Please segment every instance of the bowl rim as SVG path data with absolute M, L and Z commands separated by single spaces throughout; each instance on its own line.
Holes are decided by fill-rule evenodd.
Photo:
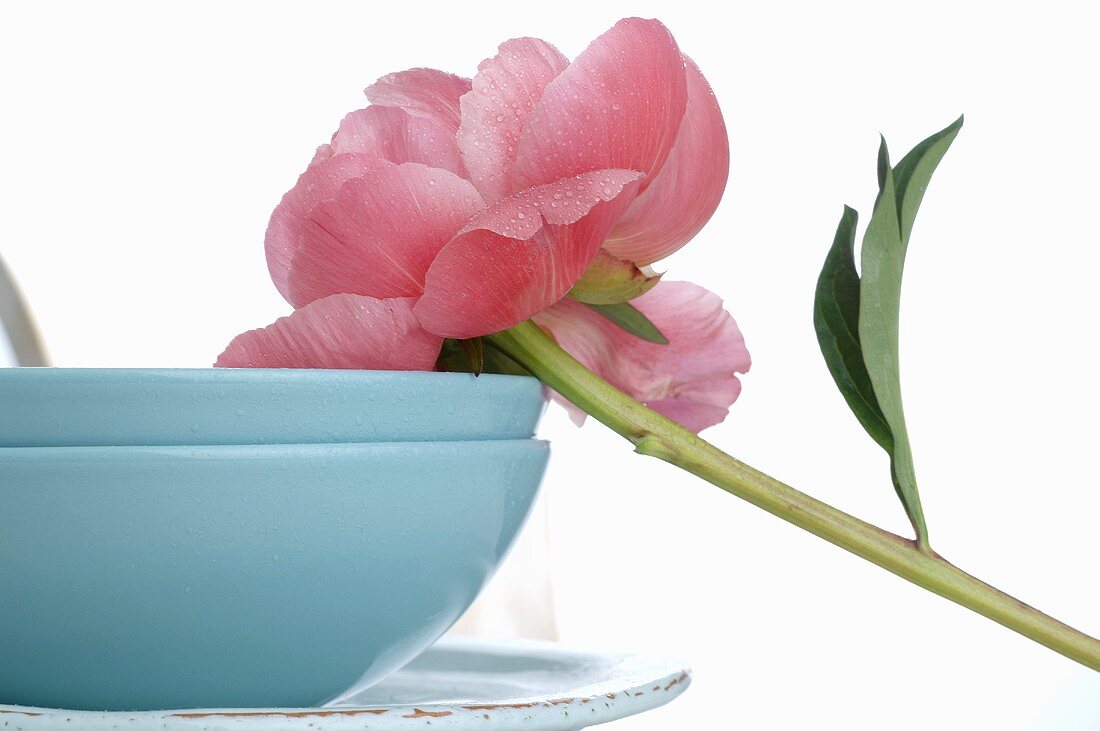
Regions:
M 121 456 L 137 457 L 143 462 L 156 461 L 201 461 L 213 458 L 276 460 L 323 457 L 330 458 L 352 458 L 369 453 L 378 456 L 413 450 L 467 450 L 550 449 L 550 439 L 532 438 L 354 442 L 339 442 L 323 443 L 301 442 L 259 444 L 135 445 L 37 446 L 0 447 L 0 465 L 10 459 L 36 461 L 47 459 L 61 459 L 71 457 L 80 460 L 110 459 Z
M 0 369 L 0 448 L 97 445 L 324 443 L 528 438 L 534 434 L 549 394 L 535 377 L 426 371 L 389 371 L 304 369 L 129 368 L 30 368 Z
M 275 380 L 281 382 L 326 381 L 439 380 L 465 380 L 476 379 L 481 382 L 496 383 L 514 383 L 520 381 L 539 381 L 533 376 L 487 373 L 476 375 L 464 372 L 407 370 L 380 370 L 289 368 L 106 367 L 10 366 L 0 368 L 0 385 L 8 381 L 64 379 L 78 377 L 96 377 L 112 383 L 120 382 L 127 377 L 140 377 L 161 379 L 167 381 L 190 381 L 201 378 L 219 382 L 246 382 Z

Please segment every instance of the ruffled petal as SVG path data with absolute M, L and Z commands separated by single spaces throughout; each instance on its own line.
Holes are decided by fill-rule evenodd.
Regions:
M 315 162 L 301 175 L 293 188 L 285 194 L 271 216 L 265 237 L 265 249 L 270 275 L 278 291 L 290 301 L 288 280 L 292 261 L 298 246 L 299 238 L 305 217 L 317 204 L 334 196 L 339 188 L 346 180 L 361 176 L 380 163 L 379 159 L 373 155 L 353 154 L 330 155 L 315 158 Z
M 740 380 L 733 374 L 748 372 L 752 361 L 734 319 L 723 309 L 721 298 L 691 283 L 661 281 L 650 292 L 630 302 L 655 324 L 669 342 L 666 346 L 650 343 L 623 330 L 585 306 L 570 299 L 565 299 L 536 317 L 535 321 L 550 333 L 561 346 L 586 366 L 632 397 L 696 432 L 722 421 L 741 390 Z
M 427 329 L 444 337 L 467 338 L 498 332 L 531 317 L 559 300 L 582 275 L 599 250 L 604 239 L 635 196 L 640 175 L 634 171 L 604 170 L 528 190 L 497 203 L 475 218 L 465 229 L 442 249 L 427 271 L 423 295 L 416 305 L 416 314 Z
M 346 181 L 332 199 L 319 203 L 306 217 L 289 276 L 289 299 L 296 307 L 335 293 L 351 293 L 381 298 L 419 295 L 423 289 L 425 272 L 442 247 L 486 205 L 470 182 L 447 171 L 410 162 L 399 165 L 380 165 L 362 177 Z
M 663 259 L 693 238 L 714 213 L 725 189 L 729 168 L 729 142 L 721 110 L 709 85 L 695 64 L 685 57 L 687 82 L 687 108 L 674 146 L 659 174 L 637 199 L 612 232 L 604 247 L 617 257 L 643 265 Z
M 424 331 L 413 315 L 411 299 L 380 299 L 344 294 L 340 294 L 316 301 L 265 328 L 250 331 L 235 337 L 217 360 L 215 367 L 360 369 L 367 370 L 433 370 L 443 340 Z
M 584 174 L 527 189 L 498 202 L 471 220 L 464 230 L 486 229 L 507 237 L 525 239 L 532 237 L 545 224 L 564 225 L 573 224 L 589 214 L 598 203 L 614 200 L 625 193 L 633 201 L 636 184 L 643 176 L 634 170 L 608 169 Z
M 364 91 L 370 103 L 377 105 L 399 107 L 414 115 L 434 119 L 453 136 L 457 132 L 460 122 L 459 98 L 471 89 L 471 83 L 468 79 L 431 68 L 416 68 L 389 74 L 379 79 Z
M 656 20 L 624 19 L 592 43 L 571 65 L 547 85 L 541 98 L 529 116 L 518 143 L 515 161 L 509 173 L 509 193 L 566 177 L 605 168 L 633 169 L 652 177 L 659 171 L 674 143 L 686 105 L 686 82 L 682 55 L 668 30 Z
M 395 163 L 414 162 L 448 170 L 462 177 L 466 177 L 466 169 L 453 135 L 432 118 L 413 115 L 398 107 L 372 106 L 349 113 L 344 117 L 326 152 L 319 150 L 317 156 L 346 153 L 360 153 L 372 155 Z
M 519 135 L 528 116 L 549 83 L 568 66 L 568 60 L 552 45 L 536 38 L 520 38 L 507 41 L 499 47 L 497 55 L 482 62 L 472 82 L 472 91 L 461 98 L 461 123 L 456 137 L 472 181 L 490 204 L 506 196 L 507 182 L 504 174 L 514 158 Z

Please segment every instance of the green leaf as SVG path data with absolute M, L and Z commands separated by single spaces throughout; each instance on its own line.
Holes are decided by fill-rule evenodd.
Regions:
M 846 208 L 816 287 L 814 321 L 819 343 L 829 371 L 852 411 L 871 437 L 891 455 L 891 479 L 922 546 L 928 546 L 927 529 L 921 505 L 902 402 L 898 343 L 901 287 L 906 252 L 914 221 L 933 173 L 963 124 L 962 116 L 955 123 L 924 140 L 892 168 L 884 138 L 880 144 L 877 168 L 880 191 L 861 247 L 861 274 L 856 272 L 854 257 L 856 211 Z
M 927 531 L 917 488 L 901 395 L 898 350 L 898 336 L 901 286 L 906 248 L 901 235 L 895 186 L 892 171 L 887 171 L 884 185 L 863 239 L 861 254 L 860 302 L 858 320 L 858 330 L 865 365 L 879 406 L 892 435 L 891 470 L 895 488 L 916 531 L 919 543 L 927 544 Z
M 893 448 L 890 428 L 878 404 L 863 358 L 858 327 L 860 296 L 860 280 L 855 267 L 854 248 L 858 213 L 846 205 L 834 239 L 818 280 L 814 305 L 814 325 L 821 351 L 832 376 L 852 412 L 870 436 L 889 453 Z
M 504 353 L 492 346 L 492 342 L 479 338 L 483 342 L 479 350 L 477 346 L 471 347 L 469 342 L 452 339 L 444 340 L 436 366 L 439 370 L 451 372 L 486 373 L 530 376 L 531 374 L 527 369 L 521 366 Z
M 897 193 L 898 211 L 902 240 L 907 246 L 917 212 L 923 199 L 925 191 L 933 173 L 962 127 L 964 119 L 961 115 L 957 120 L 946 128 L 922 141 L 901 160 L 894 169 L 894 183 Z
M 476 337 L 471 339 L 464 339 L 457 341 L 469 360 L 471 372 L 476 376 L 481 374 L 485 368 L 484 346 L 480 337 Z
M 891 473 L 894 486 L 916 531 L 919 544 L 928 545 L 927 529 L 919 496 L 912 453 L 907 431 L 900 386 L 899 331 L 901 286 L 908 243 L 916 216 L 933 173 L 961 128 L 964 120 L 961 116 L 956 122 L 919 143 L 888 174 L 863 242 L 861 254 L 861 296 L 859 316 L 859 333 L 864 359 L 878 402 L 892 434 Z M 880 167 L 888 157 L 884 140 L 880 152 Z
M 886 184 L 886 180 L 891 170 L 889 155 L 885 137 L 880 134 L 880 143 L 877 161 L 877 171 L 880 197 Z
M 583 303 L 588 307 L 626 331 L 651 343 L 667 345 L 668 341 L 653 323 L 638 310 L 627 302 L 615 304 L 599 304 Z
M 511 358 L 509 355 L 493 347 L 486 347 L 484 351 L 484 372 L 489 373 L 511 375 L 532 376 L 531 372 Z M 493 344 L 488 342 L 490 346 Z

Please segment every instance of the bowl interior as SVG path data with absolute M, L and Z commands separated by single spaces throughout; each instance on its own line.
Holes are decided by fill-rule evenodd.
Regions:
M 371 442 L 519 439 L 532 437 L 544 405 L 543 389 L 535 379 L 515 376 L 448 373 L 277 369 L 106 369 L 0 368 L 0 447 L 23 446 L 190 445 Z
M 547 444 L 535 440 L 261 446 L 0 448 L 0 703 L 89 710 L 141 710 L 207 707 L 311 707 L 356 684 L 376 681 L 426 649 L 464 612 L 507 551 L 531 507 L 548 456 Z

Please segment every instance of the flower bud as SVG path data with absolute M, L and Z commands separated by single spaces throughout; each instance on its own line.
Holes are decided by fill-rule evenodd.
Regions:
M 617 304 L 631 300 L 647 292 L 655 286 L 662 275 L 655 273 L 649 266 L 640 268 L 633 263 L 617 258 L 601 249 L 582 276 L 568 293 L 570 297 L 586 304 Z

